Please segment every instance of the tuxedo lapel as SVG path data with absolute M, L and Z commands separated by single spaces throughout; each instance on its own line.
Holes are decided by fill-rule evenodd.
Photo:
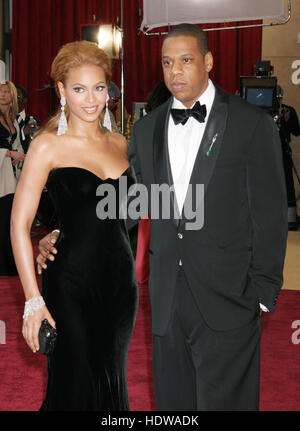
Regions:
M 224 133 L 226 127 L 228 112 L 228 95 L 216 86 L 216 91 L 213 104 L 199 149 L 197 155 L 190 179 L 190 183 L 192 188 L 193 202 L 193 208 L 195 208 L 195 192 L 197 184 L 204 184 L 204 194 L 205 194 L 215 167 L 216 162 L 223 139 Z M 201 202 L 197 202 L 197 207 L 199 206 Z M 183 212 L 183 218 L 184 216 L 184 210 Z
M 157 184 L 170 183 L 169 171 L 168 166 L 167 141 L 167 136 L 169 112 L 170 108 L 169 104 L 165 104 L 162 108 L 158 114 L 154 131 L 153 144 L 153 156 L 154 174 L 155 180 Z
M 168 124 L 170 116 L 170 111 L 172 104 L 172 97 L 169 101 L 162 106 L 162 110 L 159 112 L 154 131 L 153 146 L 153 155 L 154 177 L 157 185 L 166 184 L 173 188 L 173 181 L 172 174 L 169 157 L 168 146 Z M 178 220 L 173 217 L 173 210 L 175 207 L 178 215 L 178 208 L 175 193 L 170 193 L 171 201 L 170 199 L 171 207 L 171 218 L 177 226 Z M 169 204 L 166 202 L 162 202 L 164 203 Z

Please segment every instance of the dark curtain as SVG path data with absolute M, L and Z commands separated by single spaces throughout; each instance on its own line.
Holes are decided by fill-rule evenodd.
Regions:
M 44 122 L 54 110 L 58 103 L 55 93 L 51 88 L 50 69 L 51 63 L 61 45 L 68 42 L 80 39 L 80 24 L 88 24 L 93 22 L 93 16 L 102 23 L 116 22 L 120 15 L 120 0 L 13 0 L 13 41 L 12 56 L 13 60 L 12 79 L 15 84 L 24 86 L 28 90 L 29 98 L 27 112 Z M 146 36 L 139 32 L 140 23 L 139 8 L 142 3 L 137 0 L 124 0 L 124 63 L 125 103 L 127 111 L 131 112 L 132 102 L 141 102 L 146 101 L 148 94 L 162 78 L 160 53 L 163 36 Z M 254 62 L 261 59 L 261 28 L 249 29 L 216 31 L 208 32 L 210 47 L 214 57 L 214 68 L 211 74 L 212 80 L 231 93 L 235 93 L 239 88 L 239 75 L 252 75 Z M 120 86 L 120 61 L 113 61 L 113 81 Z

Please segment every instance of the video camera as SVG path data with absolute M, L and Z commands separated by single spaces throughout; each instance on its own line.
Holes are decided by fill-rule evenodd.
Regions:
M 292 154 L 289 145 L 289 132 L 287 128 L 287 124 L 284 116 L 289 109 L 282 105 L 282 97 L 283 99 L 282 89 L 277 84 L 277 78 L 272 76 L 273 68 L 270 63 L 270 61 L 257 61 L 255 64 L 255 76 L 240 76 L 240 96 L 244 99 L 253 104 L 258 106 L 270 114 L 277 126 L 282 146 L 283 155 L 288 158 L 300 185 L 300 178 L 292 158 Z M 297 219 L 295 214 L 293 217 L 293 222 Z
M 277 78 L 271 76 L 273 70 L 273 66 L 271 66 L 270 61 L 257 61 L 255 64 L 255 76 L 240 76 L 240 96 L 247 101 L 260 107 L 272 115 L 274 121 L 277 121 L 279 117 L 279 105 L 277 91 Z

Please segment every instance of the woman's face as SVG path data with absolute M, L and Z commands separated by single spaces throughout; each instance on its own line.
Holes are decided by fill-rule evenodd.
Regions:
M 10 105 L 12 101 L 12 96 L 10 92 L 10 90 L 7 84 L 4 84 L 0 85 L 0 105 L 6 106 L 4 105 Z
M 108 89 L 105 76 L 104 70 L 100 67 L 91 64 L 87 64 L 71 69 L 68 74 L 65 84 L 59 83 L 58 84 L 61 96 L 66 98 L 66 103 L 69 109 L 70 115 L 70 119 L 74 117 L 79 120 L 87 122 L 91 122 L 98 121 L 100 115 L 106 104 L 106 98 Z

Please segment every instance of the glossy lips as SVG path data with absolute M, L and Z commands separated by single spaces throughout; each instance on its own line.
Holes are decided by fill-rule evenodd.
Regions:
M 82 108 L 84 112 L 91 115 L 91 114 L 95 114 L 97 112 L 98 108 L 98 106 L 95 106 L 91 107 L 84 107 Z

